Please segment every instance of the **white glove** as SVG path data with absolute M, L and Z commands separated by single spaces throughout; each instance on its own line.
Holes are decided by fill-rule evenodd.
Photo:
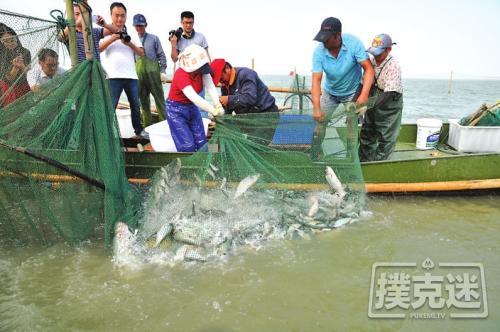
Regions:
M 164 85 L 165 84 L 167 83 L 167 75 L 165 73 L 161 73 L 160 75 L 161 81 Z
M 219 104 L 214 107 L 213 116 L 225 115 L 225 111 L 222 105 L 220 104 Z

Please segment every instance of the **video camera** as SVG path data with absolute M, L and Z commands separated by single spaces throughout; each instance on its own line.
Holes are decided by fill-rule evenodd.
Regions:
M 174 30 L 170 30 L 169 33 L 169 39 L 170 39 L 175 35 L 179 41 L 181 39 L 183 32 L 183 30 L 180 26 L 178 29 Z

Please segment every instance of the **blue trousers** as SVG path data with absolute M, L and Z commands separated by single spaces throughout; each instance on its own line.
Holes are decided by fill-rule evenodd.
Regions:
M 136 135 L 140 135 L 143 129 L 141 124 L 140 109 L 139 95 L 138 88 L 138 80 L 134 79 L 108 79 L 110 84 L 112 100 L 115 109 L 116 109 L 119 99 L 124 90 L 130 105 L 132 124 Z
M 194 152 L 200 150 L 207 142 L 202 118 L 198 107 L 191 103 L 184 104 L 167 99 L 166 104 L 166 112 L 165 116 L 168 122 L 173 140 L 174 140 L 178 152 Z

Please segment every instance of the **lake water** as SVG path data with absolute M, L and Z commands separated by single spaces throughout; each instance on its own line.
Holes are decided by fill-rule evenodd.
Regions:
M 60 244 L 47 248 L 16 248 L 0 244 L 0 331 L 300 331 L 386 331 L 399 330 L 498 331 L 500 324 L 500 198 L 496 192 L 477 196 L 370 196 L 367 208 L 374 213 L 371 218 L 331 232 L 322 233 L 310 240 L 285 240 L 273 243 L 258 251 L 248 249 L 222 262 L 202 264 L 181 264 L 173 267 L 152 265 L 136 270 L 115 267 L 101 243 L 86 243 L 76 249 Z M 446 313 L 445 318 L 421 319 L 408 317 L 411 311 L 406 309 L 407 317 L 403 319 L 368 318 L 368 311 L 372 266 L 378 262 L 404 262 L 420 264 L 428 257 L 434 262 L 482 263 L 484 271 L 489 312 L 487 319 L 451 319 L 448 309 L 423 310 L 428 313 Z M 405 85 L 405 100 L 404 119 L 411 122 L 420 117 L 448 118 L 466 116 L 484 102 L 493 103 L 499 98 L 500 81 L 453 81 L 452 93 L 448 95 L 448 81 L 406 80 Z M 269 83 L 280 83 L 275 76 Z

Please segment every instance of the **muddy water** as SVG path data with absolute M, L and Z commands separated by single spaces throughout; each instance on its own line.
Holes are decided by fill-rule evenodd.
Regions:
M 173 267 L 153 265 L 134 271 L 115 268 L 101 246 L 90 243 L 74 250 L 62 244 L 47 248 L 17 248 L 2 247 L 0 254 L 0 330 L 33 331 L 96 330 L 253 331 L 408 330 L 468 330 L 472 329 L 497 330 L 500 322 L 500 198 L 497 194 L 477 197 L 371 197 L 368 205 L 374 214 L 372 218 L 331 232 L 321 234 L 310 240 L 284 240 L 273 243 L 260 250 L 244 250 L 224 261 L 205 264 L 181 264 Z M 420 262 L 429 256 L 433 261 L 478 262 L 484 264 L 489 308 L 489 318 L 464 320 L 452 319 L 370 319 L 367 314 L 371 271 L 374 262 Z

